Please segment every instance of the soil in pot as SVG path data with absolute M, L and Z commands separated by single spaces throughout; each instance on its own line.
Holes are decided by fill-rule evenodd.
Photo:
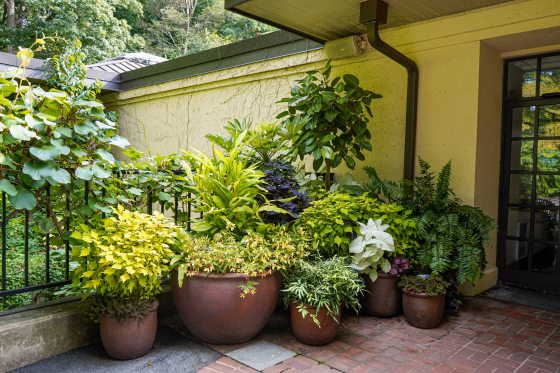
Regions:
M 116 359 L 127 360 L 138 358 L 146 354 L 152 349 L 157 333 L 157 309 L 159 304 L 156 300 L 150 312 L 141 319 L 135 319 L 119 320 L 104 314 L 100 318 L 100 333 L 102 344 L 108 355 Z
M 364 292 L 363 309 L 366 314 L 379 317 L 390 317 L 395 315 L 400 312 L 402 305 L 402 294 L 397 285 L 398 281 L 398 276 L 384 273 L 378 273 L 378 277 L 376 281 L 372 282 L 370 277 L 365 274 L 364 279 L 366 286 L 366 292 Z
M 296 339 L 300 342 L 308 345 L 319 346 L 328 344 L 335 339 L 338 331 L 341 318 L 341 312 L 339 311 L 336 322 L 332 317 L 327 314 L 327 310 L 325 308 L 321 308 L 317 316 L 320 323 L 320 327 L 314 322 L 312 318 L 308 315 L 304 318 L 298 310 L 297 304 L 293 303 L 290 307 L 292 330 Z M 317 311 L 311 307 L 307 307 L 309 312 L 314 314 Z
M 190 277 L 185 277 L 182 287 L 178 287 L 177 272 L 173 270 L 171 284 L 173 299 L 177 310 L 183 322 L 194 336 L 204 342 L 214 344 L 235 344 L 245 342 L 256 337 L 269 320 L 277 305 L 280 286 L 280 275 L 276 272 L 263 276 L 248 277 L 242 274 L 230 274 L 220 275 L 200 273 Z M 248 294 L 242 299 L 240 285 L 246 284 L 248 280 L 255 282 L 256 294 Z
M 428 329 L 435 328 L 440 324 L 444 316 L 445 304 L 445 294 L 437 295 L 430 295 L 411 292 L 403 289 L 403 308 L 406 319 L 409 324 L 418 328 Z

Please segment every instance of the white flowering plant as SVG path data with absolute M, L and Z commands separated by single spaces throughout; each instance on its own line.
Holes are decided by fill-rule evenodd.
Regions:
M 378 276 L 378 269 L 381 269 L 384 273 L 388 273 L 391 269 L 391 263 L 383 256 L 385 252 L 391 252 L 395 251 L 393 236 L 386 231 L 389 225 L 383 224 L 381 219 L 374 220 L 370 218 L 366 224 L 358 222 L 360 234 L 350 244 L 349 251 L 352 256 L 352 262 L 350 266 L 363 274 L 368 275 L 374 283 Z

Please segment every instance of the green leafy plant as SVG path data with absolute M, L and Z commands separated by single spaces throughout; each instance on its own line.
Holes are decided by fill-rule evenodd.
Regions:
M 450 284 L 446 281 L 439 275 L 430 275 L 426 278 L 420 276 L 414 275 L 404 275 L 400 277 L 398 286 L 405 290 L 415 293 L 425 294 L 430 295 L 438 295 L 445 294 Z
M 187 179 L 192 185 L 191 191 L 195 196 L 195 211 L 201 212 L 203 216 L 193 221 L 193 230 L 211 237 L 219 232 L 230 231 L 237 239 L 241 239 L 248 232 L 266 229 L 260 213 L 267 211 L 282 213 L 287 213 L 287 211 L 269 203 L 265 196 L 266 191 L 263 186 L 265 174 L 241 155 L 243 141 L 246 133 L 242 133 L 237 139 L 228 156 L 224 155 L 221 151 L 213 146 L 213 155 L 209 157 L 200 152 L 192 153 L 185 153 L 192 162 L 184 162 Z M 192 168 L 191 163 L 194 165 L 194 173 Z
M 329 190 L 331 182 L 330 174 L 332 169 L 340 165 L 343 161 L 352 170 L 355 166 L 355 159 L 365 161 L 364 150 L 372 151 L 371 134 L 367 127 L 368 119 L 372 114 L 370 107 L 372 100 L 382 96 L 360 87 L 358 78 L 349 74 L 330 80 L 332 66 L 329 61 L 322 71 L 311 71 L 292 88 L 290 96 L 279 101 L 288 105 L 288 110 L 281 113 L 276 118 L 282 118 L 287 126 L 303 121 L 303 128 L 295 134 L 292 140 L 291 153 L 294 158 L 309 155 L 313 156 L 313 167 L 316 172 L 324 165 L 326 174 L 325 181 L 325 189 Z
M 168 272 L 168 263 L 173 254 L 172 247 L 178 244 L 178 237 L 182 234 L 168 218 L 158 213 L 151 215 L 126 210 L 119 205 L 112 215 L 102 220 L 102 228 L 96 229 L 83 225 L 71 235 L 75 244 L 72 250 L 72 259 L 78 264 L 72 274 L 73 281 L 72 286 L 82 292 L 84 298 L 93 295 L 99 296 L 105 308 L 111 308 L 110 313 L 122 318 L 139 316 L 122 311 L 133 304 L 154 302 L 155 297 L 161 290 L 161 280 Z
M 205 137 L 228 153 L 236 147 L 242 147 L 243 155 L 248 158 L 254 163 L 264 164 L 279 159 L 284 159 L 289 149 L 289 143 L 293 135 L 292 132 L 300 129 L 292 126 L 285 126 L 272 122 L 264 122 L 253 126 L 251 121 L 234 119 L 223 126 L 229 136 L 209 134 Z M 243 138 L 241 145 L 237 141 L 242 134 Z
M 326 309 L 329 316 L 336 320 L 342 305 L 359 312 L 360 307 L 359 296 L 364 290 L 365 286 L 358 273 L 349 267 L 348 259 L 341 257 L 334 257 L 327 259 L 319 259 L 311 262 L 301 261 L 292 270 L 283 272 L 283 278 L 282 301 L 286 307 L 293 303 L 297 304 L 298 311 L 305 317 L 309 315 L 319 327 L 320 325 L 317 315 L 321 308 Z M 316 313 L 310 313 L 308 307 L 314 308 Z
M 328 194 L 325 198 L 313 201 L 300 215 L 300 219 L 296 223 L 308 231 L 320 254 L 324 256 L 347 255 L 351 240 L 361 232 L 358 222 L 368 221 L 368 219 L 381 219 L 388 225 L 387 232 L 394 238 L 395 250 L 389 257 L 398 256 L 412 258 L 418 247 L 416 224 L 410 217 L 410 212 L 403 207 L 395 204 L 386 204 L 366 196 L 354 196 L 344 193 L 336 192 Z
M 378 276 L 378 266 L 385 274 L 391 270 L 391 263 L 385 258 L 383 258 L 384 253 L 394 251 L 394 244 L 393 237 L 385 231 L 390 227 L 381 223 L 381 219 L 375 220 L 369 218 L 367 225 L 359 222 L 358 221 L 360 233 L 350 244 L 348 253 L 352 254 L 352 262 L 351 267 L 363 274 L 368 275 L 374 283 Z
M 310 253 L 305 232 L 300 229 L 289 229 L 285 226 L 281 227 L 268 226 L 267 232 L 263 233 L 250 232 L 240 240 L 230 232 L 224 231 L 212 237 L 188 235 L 182 238 L 181 246 L 177 247 L 171 265 L 178 270 L 179 285 L 181 286 L 185 275 L 190 276 L 200 272 L 218 274 L 235 273 L 244 274 L 248 276 L 255 276 L 289 268 Z
M 430 164 L 420 159 L 420 173 L 414 184 L 414 193 L 411 205 L 415 210 L 418 229 L 422 236 L 422 243 L 419 252 L 419 260 L 421 264 L 431 269 L 433 273 L 442 275 L 461 284 L 468 281 L 473 282 L 477 281 L 481 275 L 486 263 L 485 254 L 485 245 L 489 244 L 489 235 L 495 226 L 493 219 L 488 216 L 479 208 L 461 204 L 450 187 L 451 175 L 451 162 L 447 163 L 438 174 L 437 179 L 430 171 Z
M 49 62 L 51 72 L 47 84 L 48 89 L 33 85 L 25 76 L 25 71 L 35 51 L 46 49 L 46 39 L 38 39 L 30 48 L 21 49 L 18 53 L 21 64 L 15 73 L 10 72 L 0 73 L 0 191 L 5 192 L 16 210 L 32 210 L 37 207 L 44 211 L 50 222 L 42 224 L 47 232 L 53 228 L 57 229 L 60 237 L 64 236 L 64 226 L 57 218 L 46 190 L 50 187 L 64 188 L 74 182 L 107 179 L 111 174 L 111 169 L 116 162 L 110 151 L 115 147 L 120 148 L 128 146 L 128 141 L 117 135 L 117 127 L 113 117 L 105 112 L 103 104 L 96 98 L 101 90 L 101 82 L 85 83 L 86 67 L 83 61 L 84 55 L 80 50 L 80 42 L 71 43 L 62 55 L 52 58 Z

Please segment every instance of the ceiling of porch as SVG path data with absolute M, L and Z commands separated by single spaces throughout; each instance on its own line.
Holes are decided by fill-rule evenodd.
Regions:
M 352 35 L 359 35 L 366 32 L 366 27 L 359 22 L 360 0 L 326 0 L 312 1 L 290 0 L 225 0 L 225 5 L 228 9 L 286 30 L 294 32 L 314 40 L 322 42 L 333 40 Z M 388 22 L 384 27 L 388 28 L 454 14 L 507 2 L 511 0 L 386 0 L 389 5 Z

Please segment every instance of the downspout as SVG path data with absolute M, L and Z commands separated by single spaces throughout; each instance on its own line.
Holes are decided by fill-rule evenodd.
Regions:
M 381 0 L 366 0 L 361 2 L 360 7 L 360 22 L 367 25 L 367 38 L 372 47 L 387 57 L 406 68 L 408 75 L 406 109 L 405 141 L 404 158 L 403 177 L 410 180 L 414 179 L 416 137 L 417 115 L 418 81 L 419 77 L 418 68 L 415 62 L 391 46 L 383 42 L 379 35 L 379 25 L 387 23 L 387 18 L 388 4 Z

